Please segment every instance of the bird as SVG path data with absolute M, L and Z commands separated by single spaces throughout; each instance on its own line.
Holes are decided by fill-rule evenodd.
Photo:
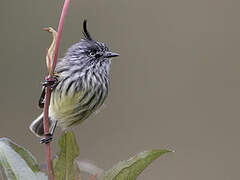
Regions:
M 57 125 L 58 126 L 65 130 L 82 122 L 99 109 L 103 104 L 108 94 L 109 89 L 110 67 L 112 58 L 119 56 L 119 53 L 111 52 L 106 44 L 93 39 L 87 29 L 87 20 L 83 20 L 83 30 L 82 32 L 84 37 L 78 42 L 70 47 L 62 58 L 57 62 L 56 66 L 54 79 L 55 79 L 53 86 L 51 86 L 51 96 L 49 108 L 49 134 L 52 136 Z M 43 112 L 39 117 L 32 122 L 29 128 L 36 136 L 40 137 L 47 136 L 44 134 L 43 121 Z M 45 93 L 44 86 L 39 102 L 39 106 L 44 107 L 44 99 Z M 47 143 L 46 139 L 43 139 L 43 143 Z

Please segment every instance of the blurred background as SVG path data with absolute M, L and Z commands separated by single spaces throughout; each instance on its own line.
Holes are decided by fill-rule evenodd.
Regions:
M 72 0 L 69 9 L 62 36 L 60 53 L 59 57 L 62 57 L 67 48 L 72 44 L 79 41 L 82 36 L 81 32 L 83 19 L 88 19 L 89 31 L 96 40 L 106 42 L 111 49 L 122 54 L 112 64 L 110 93 L 104 107 L 95 115 L 74 129 L 80 149 L 80 158 L 93 161 L 103 169 L 107 169 L 120 160 L 124 160 L 141 151 L 156 148 L 166 148 L 175 149 L 175 153 L 165 155 L 153 163 L 139 176 L 139 180 L 155 179 L 174 180 L 200 180 L 204 179 L 219 180 L 239 179 L 240 145 L 239 141 L 240 95 L 240 1 L 234 0 L 148 0 L 123 0 L 119 1 L 109 0 Z M 37 107 L 38 99 L 40 94 L 41 82 L 46 73 L 45 55 L 51 41 L 51 35 L 41 29 L 50 26 L 57 28 L 58 22 L 64 0 L 18 1 L 1 0 L 0 5 L 0 112 L 1 116 L 0 125 L 0 137 L 8 137 L 30 150 L 40 162 L 44 162 L 45 156 L 45 147 L 39 144 L 39 139 L 29 132 L 28 125 L 42 112 Z M 56 138 L 62 132 L 58 129 L 53 146 L 53 151 L 57 152 Z

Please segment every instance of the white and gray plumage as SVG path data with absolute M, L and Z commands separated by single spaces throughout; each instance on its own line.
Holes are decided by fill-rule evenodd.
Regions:
M 107 97 L 109 84 L 109 71 L 112 57 L 118 56 L 120 54 L 110 52 L 108 47 L 103 43 L 98 42 L 92 39 L 86 27 L 86 21 L 83 22 L 83 29 L 84 39 L 70 47 L 63 58 L 57 62 L 56 69 L 57 79 L 57 83 L 53 89 L 49 109 L 50 129 L 52 129 L 56 123 L 64 129 L 77 124 L 86 119 L 102 105 Z M 30 129 L 36 136 L 44 136 L 43 125 L 43 113 L 30 125 Z

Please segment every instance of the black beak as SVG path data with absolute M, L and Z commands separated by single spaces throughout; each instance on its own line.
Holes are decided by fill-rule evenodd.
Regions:
M 108 52 L 110 51 L 106 52 L 105 53 L 104 57 L 109 58 L 116 57 L 120 55 L 120 54 L 112 52 Z

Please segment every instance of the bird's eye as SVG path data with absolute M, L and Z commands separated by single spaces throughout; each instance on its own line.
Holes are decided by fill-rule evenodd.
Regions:
M 89 53 L 90 56 L 95 56 L 97 54 L 97 50 L 95 49 L 91 49 Z
M 96 52 L 92 51 L 90 52 L 90 56 L 95 56 Z

